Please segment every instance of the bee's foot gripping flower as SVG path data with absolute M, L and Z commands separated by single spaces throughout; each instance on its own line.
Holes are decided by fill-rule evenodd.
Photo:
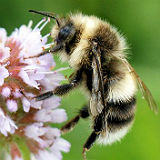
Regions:
M 50 127 L 48 123 L 60 123 L 66 120 L 67 118 L 65 110 L 56 108 L 60 105 L 60 98 L 55 96 L 43 101 L 38 102 L 34 101 L 34 97 L 45 91 L 53 90 L 58 85 L 60 81 L 64 79 L 60 73 L 51 70 L 55 65 L 51 54 L 47 54 L 41 57 L 35 57 L 40 53 L 45 49 L 49 48 L 52 44 L 46 44 L 49 34 L 42 36 L 40 32 L 48 22 L 47 20 L 43 19 L 36 25 L 34 29 L 31 29 L 32 23 L 31 21 L 28 26 L 23 25 L 18 29 L 16 29 L 8 38 L 5 29 L 0 28 L 0 148 L 4 148 L 0 152 L 0 159 L 5 160 L 9 157 L 13 160 L 28 160 L 32 159 L 43 160 L 58 160 L 62 159 L 61 151 L 68 152 L 70 147 L 70 143 L 61 138 L 59 129 Z M 26 58 L 34 56 L 35 58 Z

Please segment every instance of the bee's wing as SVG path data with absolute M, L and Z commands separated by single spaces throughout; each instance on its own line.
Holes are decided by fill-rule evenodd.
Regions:
M 93 75 L 92 88 L 92 92 L 90 102 L 90 111 L 93 116 L 97 116 L 100 112 L 101 113 L 105 106 L 104 91 L 103 77 L 102 72 L 101 63 L 99 54 L 95 54 L 97 55 L 93 55 L 92 65 L 93 71 Z
M 150 108 L 150 109 L 156 113 L 158 112 L 158 107 L 150 91 L 145 84 L 141 79 L 134 69 L 128 62 L 127 60 L 123 59 L 122 58 L 123 63 L 125 63 L 127 65 L 129 72 L 133 75 L 137 82 L 138 86 L 140 89 L 142 93 Z

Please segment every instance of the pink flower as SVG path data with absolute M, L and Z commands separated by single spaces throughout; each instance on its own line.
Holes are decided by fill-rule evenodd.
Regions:
M 8 132 L 12 134 L 14 133 L 17 128 L 17 127 L 13 121 L 14 120 L 12 120 L 7 116 L 5 116 L 5 115 L 1 108 L 0 109 L 0 131 L 4 136 L 8 136 Z
M 10 56 L 10 48 L 4 46 L 4 44 L 0 44 L 0 61 L 1 63 Z
M 38 111 L 35 115 L 35 120 L 36 120 L 40 122 L 47 122 L 60 123 L 64 121 L 66 121 L 67 117 L 66 113 L 64 109 L 55 109 L 59 106 L 60 102 L 60 98 L 58 97 L 54 97 L 44 100 L 43 104 L 42 105 L 42 109 Z M 60 116 L 55 116 L 57 115 L 62 115 Z
M 17 102 L 16 101 L 11 99 L 12 100 L 7 100 L 7 104 L 6 102 L 8 110 L 11 112 L 16 112 L 18 108 Z
M 11 92 L 10 88 L 6 87 L 5 86 L 2 90 L 1 94 L 5 97 L 9 97 L 11 93 Z
M 1 34 L 0 39 L 0 44 L 3 45 L 4 45 L 5 41 L 6 43 L 7 35 L 6 30 L 2 28 L 0 28 L 0 36 Z
M 37 102 L 35 101 L 34 97 L 42 93 L 55 88 L 64 77 L 57 71 L 50 70 L 56 65 L 51 54 L 48 54 L 40 57 L 30 58 L 27 57 L 35 56 L 42 52 L 45 49 L 50 48 L 53 43 L 47 44 L 47 39 L 50 34 L 42 36 L 40 32 L 48 22 L 48 20 L 42 19 L 32 30 L 32 21 L 29 22 L 28 26 L 24 25 L 17 29 L 8 37 L 4 28 L 0 28 L 0 91 L 1 94 L 0 99 L 1 102 L 0 107 L 0 142 L 5 141 L 10 152 L 9 157 L 13 160 L 23 160 L 25 155 L 30 157 L 30 159 L 39 160 L 58 160 L 62 159 L 61 152 L 68 152 L 70 147 L 70 143 L 61 138 L 60 130 L 56 128 L 51 128 L 49 123 L 60 123 L 66 120 L 67 116 L 65 110 L 58 108 L 61 99 L 56 96 L 43 101 Z M 28 153 L 23 154 L 21 153 L 28 151 Z
M 1 74 L 0 79 L 0 85 L 1 87 L 4 83 L 4 79 L 8 77 L 9 76 L 9 72 L 8 71 L 4 66 L 0 66 L 0 76 Z

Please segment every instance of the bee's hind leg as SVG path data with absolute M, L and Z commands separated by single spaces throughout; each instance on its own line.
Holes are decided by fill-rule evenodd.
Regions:
M 99 136 L 100 133 L 98 132 L 93 131 L 89 137 L 88 138 L 83 147 L 83 150 L 82 155 L 84 160 L 86 160 L 86 151 L 90 151 L 89 150 L 92 146 L 96 140 Z
M 80 118 L 84 118 L 84 119 L 89 117 L 88 106 L 84 106 L 79 112 L 79 114 L 77 115 L 66 124 L 61 128 L 61 132 L 64 133 L 66 133 L 72 130 L 78 122 Z
M 93 145 L 96 140 L 99 136 L 105 129 L 106 125 L 105 118 L 106 115 L 105 110 L 104 108 L 103 110 L 100 114 L 95 117 L 94 121 L 93 130 L 92 132 L 83 146 L 83 150 L 82 155 L 83 155 L 83 159 L 86 160 L 86 151 L 88 151 Z

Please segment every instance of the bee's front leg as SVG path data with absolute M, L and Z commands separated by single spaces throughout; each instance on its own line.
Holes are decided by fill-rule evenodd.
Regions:
M 63 95 L 67 93 L 72 89 L 73 89 L 76 84 L 74 83 L 70 83 L 68 84 L 64 84 L 56 87 L 54 91 L 49 91 L 34 98 L 36 98 L 36 101 L 39 101 L 44 100 L 54 95 L 58 95 L 59 96 Z
M 61 85 L 56 87 L 53 91 L 50 91 L 40 95 L 36 97 L 35 97 L 37 101 L 40 101 L 48 98 L 54 95 L 61 96 L 67 94 L 67 93 L 78 85 L 82 79 L 82 69 L 81 69 L 77 71 L 74 75 L 71 81 L 69 82 L 71 83 Z

